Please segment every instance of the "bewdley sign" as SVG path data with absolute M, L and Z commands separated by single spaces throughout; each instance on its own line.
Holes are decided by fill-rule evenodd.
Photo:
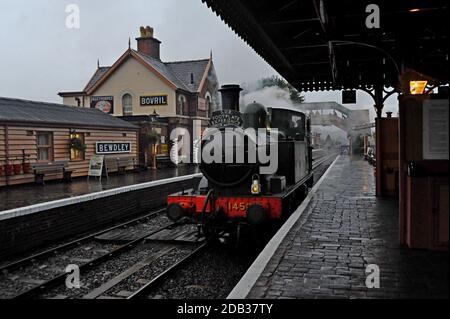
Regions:
M 96 143 L 96 154 L 111 154 L 130 153 L 131 151 L 131 142 L 111 142 L 101 141 Z

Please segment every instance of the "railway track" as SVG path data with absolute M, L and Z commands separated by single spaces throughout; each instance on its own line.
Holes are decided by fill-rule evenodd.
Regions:
M 156 241 L 143 249 L 146 258 L 137 262 L 130 267 L 127 264 L 126 270 L 118 274 L 104 284 L 78 297 L 86 299 L 92 299 L 101 297 L 110 290 L 142 269 L 148 266 L 153 262 L 173 252 L 176 248 L 178 244 L 170 243 L 165 244 L 161 241 Z M 95 271 L 96 268 L 128 252 L 133 254 L 133 248 L 137 247 L 141 244 L 145 244 L 147 240 L 151 243 L 151 237 L 166 230 L 184 226 L 180 223 L 172 223 L 156 230 L 139 236 L 135 239 L 128 242 L 104 254 L 86 262 L 78 266 L 80 273 L 85 274 L 91 271 Z M 63 272 L 47 280 L 12 297 L 14 299 L 29 299 L 35 297 L 54 298 L 62 295 L 52 291 L 63 291 L 68 289 L 64 285 L 67 277 L 67 273 Z M 188 254 L 192 250 L 192 246 L 184 250 L 182 256 L 187 250 Z M 115 270 L 114 264 L 109 270 Z M 77 294 L 76 288 L 72 292 Z M 83 276 L 80 281 L 83 282 Z
M 190 256 L 169 268 L 130 296 L 126 299 L 151 298 L 177 298 L 189 296 L 194 296 L 193 292 L 188 290 L 197 287 L 208 287 L 214 280 L 203 279 L 198 280 L 201 276 L 201 265 L 208 264 L 208 258 L 215 258 L 208 256 L 209 254 L 203 254 L 203 257 L 198 256 L 207 248 L 206 244 L 198 249 L 198 251 L 194 251 Z M 317 157 L 313 170 L 320 175 L 322 170 L 336 157 L 337 153 Z M 212 276 L 220 279 L 223 274 L 224 270 L 219 268 L 209 267 L 211 273 L 218 272 L 215 275 L 203 274 L 206 278 Z M 185 265 L 196 256 L 198 257 L 190 266 Z M 206 298 L 202 295 L 196 295 L 195 298 Z M 188 285 L 189 279 L 192 276 L 192 282 Z M 216 256 L 216 258 L 223 259 L 223 256 Z M 187 290 L 184 293 L 180 293 L 183 289 Z M 222 260 L 216 264 L 223 264 Z M 215 296 L 219 298 L 224 298 L 224 296 Z M 249 266 L 251 262 L 247 261 Z M 239 261 L 243 260 L 238 258 Z M 199 272 L 200 274 L 195 274 Z
M 116 229 L 126 227 L 154 218 L 166 210 L 162 208 L 148 214 L 117 225 L 88 235 L 84 237 L 68 242 L 46 250 L 29 256 L 12 262 L 4 265 L 0 266 L 0 273 L 10 272 L 18 268 L 23 267 L 29 264 L 33 263 L 38 260 L 59 252 L 73 248 L 85 243 L 93 239 L 98 236 Z
M 316 158 L 313 159 L 312 169 L 315 170 L 320 166 L 328 161 L 332 158 L 337 156 L 337 153 L 331 153 L 333 154 L 326 155 Z
M 64 282 L 66 278 L 65 268 L 69 264 L 81 264 L 78 269 L 86 271 L 133 248 L 148 237 L 177 226 L 180 224 L 169 222 L 165 216 L 161 216 L 160 220 L 156 222 L 155 218 L 161 215 L 164 209 L 160 209 L 140 217 L 61 245 L 27 257 L 2 266 L 0 274 L 0 298 L 13 298 L 22 299 L 31 298 L 52 287 Z M 124 244 L 118 246 L 114 243 L 98 244 L 97 238 L 114 231 L 131 229 L 140 230 L 141 235 L 131 240 L 126 240 Z M 146 224 L 147 221 L 151 221 L 151 225 Z M 160 228 L 157 224 L 163 224 Z
M 204 252 L 211 242 L 205 242 L 193 251 L 188 255 L 165 270 L 151 280 L 139 289 L 127 297 L 127 299 L 137 299 L 146 296 L 151 290 L 155 288 L 177 271 L 183 266 L 190 261 L 195 257 Z
M 245 251 L 241 252 L 243 255 L 238 254 L 234 248 L 228 252 L 223 248 L 219 250 L 215 249 L 209 249 L 207 253 L 200 255 L 189 263 L 184 263 L 179 267 L 173 271 L 169 271 L 163 278 L 157 279 L 152 283 L 148 283 L 148 287 L 144 288 L 140 291 L 128 297 L 129 299 L 136 298 L 182 298 L 193 299 L 225 298 L 241 278 L 248 268 L 259 254 L 259 250 Z M 324 173 L 324 172 L 337 155 L 337 153 L 318 157 L 314 166 L 315 181 Z

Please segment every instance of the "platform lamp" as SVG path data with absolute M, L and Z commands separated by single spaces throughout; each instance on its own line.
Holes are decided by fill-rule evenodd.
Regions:
M 156 112 L 156 110 L 155 108 L 152 114 L 148 115 L 149 119 L 150 122 L 152 123 L 157 121 L 160 115 Z
M 153 150 L 152 151 L 152 169 L 156 170 L 157 169 L 156 160 L 156 151 L 157 151 L 156 147 L 156 143 L 152 145 Z M 154 109 L 153 113 L 149 115 L 148 115 L 150 123 L 152 123 L 157 122 L 160 115 L 156 112 L 156 109 Z
M 70 128 L 69 129 L 69 133 L 70 139 L 75 138 L 77 133 L 76 129 Z
M 433 83 L 433 79 L 412 69 L 407 69 L 400 77 L 402 89 L 402 93 L 406 95 L 420 95 L 429 93 L 427 86 L 431 83 Z
M 428 81 L 424 80 L 416 80 L 414 81 L 409 81 L 410 93 L 410 94 L 414 95 L 423 94 L 428 83 Z

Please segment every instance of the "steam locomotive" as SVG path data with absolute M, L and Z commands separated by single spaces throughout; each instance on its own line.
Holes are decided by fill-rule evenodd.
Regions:
M 222 110 L 213 112 L 209 127 L 204 133 L 200 142 L 199 167 L 203 175 L 197 189 L 188 194 L 179 193 L 168 196 L 167 203 L 167 215 L 173 222 L 188 217 L 197 223 L 206 236 L 211 236 L 223 231 L 238 234 L 242 225 L 259 227 L 269 225 L 281 224 L 303 200 L 313 183 L 312 166 L 312 156 L 310 118 L 298 110 L 269 107 L 254 102 L 246 106 L 243 113 L 239 113 L 239 96 L 241 89 L 238 85 L 224 85 L 220 90 L 222 97 Z M 275 163 L 269 163 L 268 158 Z

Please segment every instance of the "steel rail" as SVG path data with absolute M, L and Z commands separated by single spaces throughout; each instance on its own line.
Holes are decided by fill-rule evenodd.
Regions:
M 95 237 L 116 229 L 136 223 L 141 220 L 146 219 L 153 218 L 162 213 L 166 208 L 162 208 L 143 216 L 134 219 L 106 229 L 97 232 L 86 236 L 55 247 L 24 258 L 7 264 L 0 267 L 0 272 L 6 271 L 10 271 L 18 268 L 30 262 L 30 263 L 37 259 L 39 259 L 56 252 L 74 247 Z
M 125 252 L 129 250 L 139 243 L 146 240 L 146 238 L 171 227 L 183 225 L 177 222 L 165 226 L 158 229 L 154 231 L 148 233 L 121 246 L 80 266 L 79 267 L 80 270 L 86 271 L 101 263 L 110 259 L 115 256 Z M 46 289 L 53 287 L 65 281 L 67 275 L 66 273 L 62 273 L 43 283 L 16 295 L 11 299 L 28 299 L 41 293 Z
M 183 265 L 202 252 L 211 244 L 211 241 L 207 241 L 201 245 L 193 251 L 188 255 L 165 270 L 151 280 L 139 289 L 125 299 L 135 299 L 144 295 L 150 290 L 170 275 L 179 269 Z
M 321 157 L 315 160 L 315 163 L 313 163 L 313 170 L 320 166 L 332 157 L 337 155 L 337 153 L 333 153 L 333 154 L 326 156 Z

